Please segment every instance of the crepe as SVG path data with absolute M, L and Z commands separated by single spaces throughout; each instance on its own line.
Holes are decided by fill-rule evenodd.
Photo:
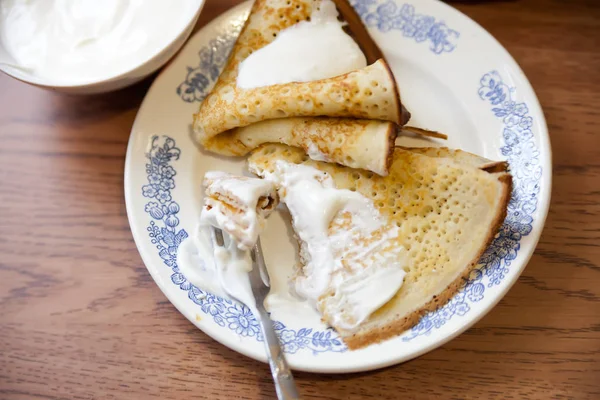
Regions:
M 278 160 L 312 166 L 329 174 L 333 179 L 337 188 L 355 191 L 370 199 L 381 214 L 387 217 L 390 225 L 398 226 L 399 232 L 394 244 L 406 250 L 404 265 L 406 275 L 400 289 L 391 300 L 372 314 L 355 329 L 349 330 L 338 324 L 329 311 L 338 306 L 332 302 L 340 300 L 333 292 L 320 297 L 317 306 L 325 321 L 336 329 L 349 347 L 354 349 L 395 336 L 416 324 L 422 315 L 443 305 L 457 292 L 498 230 L 505 217 L 512 186 L 511 175 L 505 172 L 488 172 L 481 168 L 491 162 L 477 156 L 446 149 L 419 149 L 395 148 L 388 177 L 382 177 L 368 172 L 310 160 L 303 151 L 282 145 L 266 145 L 253 152 L 247 161 L 250 171 L 260 176 L 268 175 L 275 167 Z M 302 264 L 306 264 L 311 254 L 304 252 L 300 254 Z M 336 226 L 332 225 L 328 228 L 334 235 Z
M 265 143 L 281 143 L 291 146 L 302 148 L 312 159 L 331 162 L 355 168 L 362 168 L 376 173 L 380 175 L 387 175 L 390 159 L 393 149 L 396 136 L 396 125 L 390 122 L 363 120 L 353 120 L 333 118 L 287 118 L 260 122 L 241 129 L 234 129 L 211 139 L 209 147 L 213 152 L 224 155 L 244 156 L 257 147 Z
M 250 249 L 257 241 L 259 232 L 264 228 L 265 220 L 278 205 L 279 199 L 274 185 L 270 182 L 255 178 L 234 175 L 218 171 L 210 171 L 205 174 L 203 182 L 205 188 L 204 209 L 202 214 L 201 225 L 208 225 L 219 226 L 235 240 L 240 248 L 244 250 Z
M 212 137 L 228 130 L 249 125 L 256 122 L 278 118 L 315 116 L 344 117 L 390 121 L 398 124 L 402 122 L 399 100 L 394 91 L 395 84 L 394 79 L 385 61 L 380 60 L 369 66 L 337 77 L 307 82 L 294 82 L 257 88 L 240 90 L 234 87 L 232 93 L 224 93 L 214 90 L 204 101 L 197 116 L 194 126 L 202 142 Z
M 401 104 L 399 91 L 392 72 L 384 59 L 371 59 L 380 55 L 380 51 L 363 51 L 371 64 L 365 68 L 332 78 L 308 82 L 298 82 L 248 89 L 239 89 L 236 84 L 239 65 L 248 55 L 272 42 L 279 32 L 301 21 L 307 20 L 321 1 L 313 0 L 256 0 L 254 5 L 219 79 L 194 116 L 193 130 L 197 141 L 206 149 L 224 155 L 240 155 L 266 141 L 258 128 L 252 125 L 265 121 L 271 121 L 269 128 L 280 132 L 279 136 L 266 135 L 268 139 L 307 149 L 311 146 L 322 147 L 324 156 L 331 161 L 352 167 L 368 169 L 378 173 L 386 174 L 389 152 L 370 152 L 366 158 L 350 156 L 353 160 L 328 152 L 335 149 L 316 144 L 326 141 L 322 133 L 327 132 L 328 138 L 342 136 L 345 140 L 351 136 L 356 136 L 355 142 L 363 142 L 367 139 L 361 136 L 373 131 L 380 135 L 387 134 L 387 140 L 379 136 L 375 139 L 378 143 L 393 142 L 398 131 L 390 126 L 406 124 L 410 115 Z M 362 49 L 368 48 L 366 44 L 359 41 L 367 32 L 361 24 L 358 28 L 353 18 L 353 25 L 358 35 L 352 35 Z M 336 123 L 320 118 L 309 121 L 313 117 L 334 117 Z M 237 140 L 242 140 L 245 150 L 241 151 Z M 343 145 L 334 150 L 345 152 Z M 347 3 L 343 1 L 336 1 L 337 5 Z M 253 141 L 246 140 L 255 137 Z

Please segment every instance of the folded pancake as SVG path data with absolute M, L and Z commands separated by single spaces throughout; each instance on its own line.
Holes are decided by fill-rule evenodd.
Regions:
M 259 233 L 264 228 L 265 220 L 276 207 L 279 201 L 275 186 L 270 182 L 261 179 L 234 175 L 218 171 L 208 171 L 204 177 L 203 184 L 205 191 L 204 207 L 201 217 L 201 225 L 207 225 L 218 226 L 236 240 L 239 250 L 248 250 L 256 243 Z
M 373 58 L 382 54 L 379 50 L 368 51 L 370 44 L 363 39 L 367 31 L 357 18 L 352 18 L 352 24 L 344 27 L 357 42 L 364 52 L 368 66 L 355 70 L 347 68 L 343 74 L 306 82 L 295 81 L 258 87 L 246 88 L 238 87 L 240 64 L 253 54 L 271 44 L 281 32 L 300 22 L 314 20 L 315 12 L 335 5 L 327 0 L 256 0 L 226 65 L 213 89 L 201 104 L 198 112 L 194 117 L 193 127 L 197 141 L 208 150 L 229 155 L 238 155 L 239 151 L 228 152 L 228 148 L 236 148 L 236 142 L 229 146 L 224 142 L 237 140 L 239 135 L 246 137 L 261 132 L 257 129 L 250 129 L 251 125 L 263 121 L 284 119 L 292 117 L 305 117 L 297 120 L 270 124 L 272 129 L 279 129 L 282 138 L 298 137 L 298 131 L 308 132 L 302 140 L 306 148 L 310 145 L 311 140 L 326 131 L 333 135 L 364 134 L 365 119 L 382 121 L 376 131 L 380 134 L 387 131 L 389 142 L 395 138 L 396 130 L 389 129 L 389 122 L 402 125 L 407 121 L 410 115 L 402 106 L 398 89 L 394 77 L 385 60 Z M 337 117 L 344 124 L 339 128 L 322 118 L 306 123 L 307 117 Z M 388 155 L 379 154 L 378 164 L 385 163 Z M 366 165 L 360 165 L 361 158 L 350 166 L 371 169 Z M 335 154 L 326 154 L 330 159 L 339 161 Z M 352 9 L 345 0 L 335 2 L 346 6 Z M 382 168 L 372 170 L 379 174 Z M 358 35 L 353 35 L 352 26 Z M 295 141 L 286 141 L 292 146 Z M 217 139 L 221 134 L 225 137 Z
M 505 172 L 491 173 L 479 168 L 486 163 L 479 157 L 447 150 L 427 150 L 395 148 L 388 177 L 381 177 L 369 172 L 310 160 L 302 150 L 281 145 L 265 145 L 252 153 L 248 160 L 249 170 L 260 176 L 270 176 L 281 162 L 313 167 L 325 173 L 335 183 L 335 188 L 358 193 L 371 202 L 380 215 L 385 218 L 388 229 L 398 228 L 398 233 L 389 239 L 390 248 L 405 249 L 399 261 L 406 274 L 398 290 L 389 301 L 372 313 L 355 327 L 348 328 L 353 315 L 340 315 L 340 304 L 356 304 L 356 284 L 362 278 L 358 274 L 350 276 L 343 287 L 332 280 L 333 276 L 321 278 L 327 288 L 320 293 L 317 306 L 325 321 L 336 329 L 350 348 L 358 348 L 399 334 L 415 325 L 422 315 L 443 305 L 457 292 L 498 230 L 505 217 L 512 186 L 511 176 Z M 313 273 L 305 268 L 315 255 L 299 238 L 302 250 L 299 278 Z M 352 226 L 333 219 L 327 234 L 336 235 Z M 373 295 L 372 291 L 362 291 L 362 302 L 370 303 Z M 302 221 L 293 220 L 294 229 Z M 370 275 L 381 273 L 377 270 Z
M 331 78 L 307 82 L 294 82 L 250 89 L 239 89 L 234 85 L 227 88 L 225 93 L 214 90 L 206 97 L 195 119 L 194 128 L 202 143 L 208 139 L 228 130 L 249 125 L 261 121 L 289 117 L 314 117 L 318 116 L 341 117 L 390 121 L 401 125 L 402 119 L 399 97 L 396 96 L 394 78 L 385 61 L 379 60 L 373 64 L 362 69 Z
M 243 128 L 234 129 L 210 139 L 209 146 L 213 152 L 224 155 L 243 156 L 262 144 L 269 143 L 282 143 L 290 146 L 302 148 L 313 160 L 332 162 L 354 168 L 362 168 L 376 173 L 380 175 L 387 175 L 390 157 L 393 151 L 396 134 L 396 125 L 390 122 L 367 120 L 353 120 L 333 118 L 286 118 L 260 122 Z
M 292 287 L 296 293 L 316 306 L 326 294 L 331 293 L 331 302 L 321 310 L 332 326 L 349 330 L 356 328 L 371 314 L 392 298 L 402 285 L 405 274 L 402 261 L 405 250 L 393 243 L 399 232 L 398 227 L 388 224 L 386 219 L 375 207 L 372 201 L 356 192 L 337 188 L 331 176 L 311 166 L 292 163 L 285 160 L 276 160 L 274 169 L 265 174 L 265 178 L 276 183 L 281 200 L 285 203 L 291 215 L 295 233 L 300 243 L 300 257 L 305 262 Z

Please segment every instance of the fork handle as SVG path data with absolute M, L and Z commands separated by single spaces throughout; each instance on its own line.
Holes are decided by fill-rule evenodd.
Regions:
M 288 365 L 274 330 L 272 322 L 264 307 L 258 304 L 257 311 L 260 317 L 259 319 L 263 330 L 265 347 L 267 354 L 272 375 L 275 385 L 278 400 L 295 400 L 300 399 L 298 394 L 293 375 Z

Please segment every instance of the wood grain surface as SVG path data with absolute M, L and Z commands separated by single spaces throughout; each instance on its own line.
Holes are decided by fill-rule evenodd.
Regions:
M 35 88 L 2 75 L 0 81 L 0 399 L 239 399 L 275 398 L 268 367 L 242 356 L 213 341 L 180 315 L 155 285 L 136 250 L 126 216 L 123 189 L 124 156 L 132 122 L 151 79 L 116 93 L 87 97 L 63 95 Z M 554 154 L 553 200 L 540 244 L 521 278 L 499 305 L 474 327 L 445 346 L 404 364 L 373 372 L 348 375 L 296 374 L 300 392 L 307 399 L 600 399 L 600 55 L 600 1 L 524 0 L 520 1 L 461 1 L 452 4 L 486 28 L 512 53 L 530 79 L 547 117 Z M 235 4 L 237 0 L 208 0 L 199 27 Z

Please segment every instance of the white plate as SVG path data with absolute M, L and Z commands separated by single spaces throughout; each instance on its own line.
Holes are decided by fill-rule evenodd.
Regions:
M 448 133 L 447 146 L 470 151 L 491 159 L 505 159 L 509 161 L 515 184 L 506 222 L 481 261 L 483 266 L 472 273 L 467 285 L 443 308 L 426 316 L 414 328 L 391 340 L 356 351 L 348 351 L 334 331 L 328 329 L 315 317 L 306 317 L 296 313 L 279 317 L 276 328 L 293 369 L 320 372 L 348 372 L 369 370 L 405 361 L 438 347 L 470 327 L 495 305 L 518 278 L 535 248 L 547 214 L 551 187 L 551 153 L 545 120 L 536 96 L 519 66 L 493 37 L 467 17 L 441 2 L 433 0 L 413 0 L 411 4 L 404 4 L 399 0 L 353 0 L 354 4 L 390 63 L 401 88 L 404 103 L 412 113 L 411 124 Z M 246 308 L 202 292 L 188 283 L 176 266 L 176 250 L 193 230 L 201 208 L 201 179 L 206 170 L 217 169 L 238 173 L 245 172 L 243 160 L 218 157 L 197 149 L 190 138 L 192 115 L 214 82 L 247 15 L 250 4 L 244 3 L 223 14 L 197 33 L 152 85 L 140 109 L 131 133 L 125 169 L 125 191 L 128 215 L 135 242 L 150 273 L 163 292 L 182 314 L 211 337 L 238 352 L 259 360 L 266 360 L 257 323 Z M 284 279 L 295 261 L 294 249 L 282 214 L 272 216 L 262 241 L 273 279 Z

